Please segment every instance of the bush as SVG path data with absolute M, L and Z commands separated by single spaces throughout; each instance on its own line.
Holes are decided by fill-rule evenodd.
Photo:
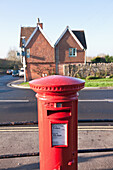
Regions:
M 91 60 L 92 62 L 93 63 L 105 63 L 106 62 L 105 58 L 103 58 L 98 56 Z
M 87 78 L 86 76 L 86 80 L 91 80 L 96 79 L 100 79 L 101 77 L 92 76 L 88 76 Z
M 113 78 L 113 77 L 112 73 L 109 77 L 109 78 Z

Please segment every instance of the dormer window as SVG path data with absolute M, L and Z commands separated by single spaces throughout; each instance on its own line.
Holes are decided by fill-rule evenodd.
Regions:
M 69 57 L 76 57 L 77 55 L 77 48 L 69 48 Z

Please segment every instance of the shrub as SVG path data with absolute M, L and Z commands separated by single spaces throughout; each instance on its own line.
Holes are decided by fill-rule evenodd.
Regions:
M 112 73 L 109 77 L 109 78 L 113 78 L 113 77 Z
M 106 62 L 105 58 L 103 58 L 98 56 L 91 60 L 92 62 L 93 63 L 105 63 Z
M 101 77 L 92 76 L 88 76 L 87 78 L 86 76 L 86 80 L 91 80 L 96 79 L 100 79 Z

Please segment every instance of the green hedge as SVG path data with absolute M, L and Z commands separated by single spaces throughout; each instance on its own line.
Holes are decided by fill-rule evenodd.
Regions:
M 90 80 L 97 79 L 101 79 L 101 77 L 93 76 L 90 76 L 86 77 L 86 80 Z

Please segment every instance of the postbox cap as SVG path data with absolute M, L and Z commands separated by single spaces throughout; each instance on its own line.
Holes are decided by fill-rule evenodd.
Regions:
M 69 91 L 67 92 L 72 91 L 78 91 L 82 89 L 83 88 L 84 88 L 85 81 L 77 78 L 66 76 L 56 75 L 52 75 L 54 76 L 49 76 L 33 80 L 29 82 L 30 86 L 30 88 L 34 90 L 34 91 L 38 93 L 39 92 L 64 92 Z

